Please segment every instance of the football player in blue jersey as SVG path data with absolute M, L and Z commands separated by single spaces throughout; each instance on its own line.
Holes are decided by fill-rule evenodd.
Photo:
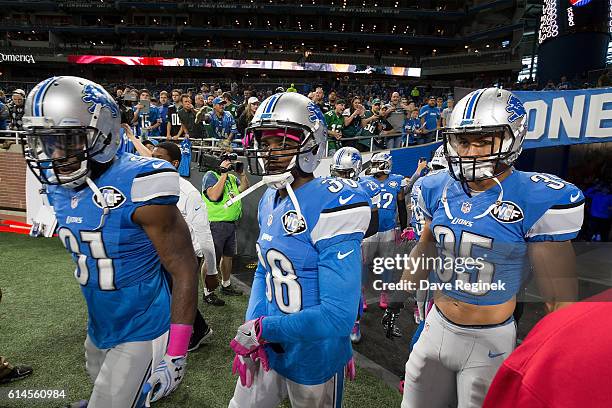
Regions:
M 366 271 L 375 256 L 386 257 L 393 257 L 394 253 L 397 223 L 396 219 L 399 214 L 400 227 L 402 232 L 407 226 L 407 213 L 404 189 L 408 182 L 403 176 L 391 173 L 392 165 L 391 153 L 380 152 L 373 155 L 370 162 L 371 166 L 368 170 L 369 177 L 364 178 L 377 184 L 380 188 L 380 200 L 378 204 L 379 229 L 377 235 L 364 240 L 364 267 Z M 379 308 L 386 309 L 388 305 L 388 295 L 385 291 L 381 291 L 379 299 Z M 388 283 L 392 281 L 391 270 L 386 269 L 383 273 L 383 282 Z M 367 308 L 367 303 L 363 306 Z
M 343 147 L 335 152 L 330 167 L 330 176 L 357 181 L 360 187 L 370 199 L 371 215 L 370 224 L 365 234 L 365 239 L 377 233 L 378 229 L 378 205 L 380 201 L 380 189 L 378 185 L 372 181 L 365 178 L 358 177 L 362 170 L 362 157 L 360 153 L 356 148 L 350 147 Z M 362 296 L 359 306 L 356 320 L 350 337 L 352 342 L 356 344 L 361 341 L 360 319 L 363 313 L 363 305 L 366 303 L 364 291 L 362 288 Z
M 229 407 L 275 407 L 288 397 L 294 407 L 335 407 L 341 405 L 346 368 L 349 378 L 355 376 L 350 337 L 360 296 L 361 242 L 369 224 L 370 214 L 369 199 L 353 179 L 315 178 L 313 173 L 325 151 L 327 131 L 323 114 L 311 100 L 297 93 L 278 93 L 263 101 L 246 131 L 245 143 L 250 172 L 261 176 L 269 187 L 260 201 L 258 212 L 260 234 L 257 243 L 259 261 L 255 274 L 245 323 L 239 327 L 231 345 L 236 354 L 233 370 L 241 375 Z
M 76 262 L 75 275 L 87 304 L 89 319 L 85 346 L 87 371 L 94 384 L 88 407 L 95 408 L 142 406 L 169 394 L 180 384 L 185 372 L 185 362 L 197 301 L 197 264 L 188 228 L 176 205 L 179 194 L 179 177 L 172 165 L 162 160 L 140 157 L 127 153 L 116 155 L 119 144 L 120 112 L 112 97 L 99 85 L 86 79 L 68 76 L 47 78 L 32 90 L 26 103 L 24 121 L 25 134 L 24 155 L 29 167 L 46 188 L 58 222 L 57 234 Z M 173 297 L 169 292 L 166 271 L 172 276 Z
M 421 238 L 409 256 L 412 261 L 421 260 L 419 264 L 410 262 L 402 278 L 416 283 L 427 278 L 429 259 L 437 260 L 428 281 L 436 284 L 433 307 L 425 319 L 425 327 L 406 364 L 405 386 L 402 407 L 445 407 L 452 404 L 462 407 L 480 407 L 496 371 L 515 346 L 516 328 L 513 318 L 517 295 L 531 264 L 548 312 L 553 311 L 575 300 L 577 293 L 574 252 L 570 240 L 576 237 L 583 221 L 584 197 L 579 189 L 553 175 L 518 171 L 512 167 L 521 152 L 528 124 L 526 111 L 519 99 L 506 89 L 488 88 L 471 92 L 457 104 L 443 133 L 445 154 L 450 169 L 423 178 L 417 203 L 425 218 Z M 390 307 L 396 312 L 403 301 L 398 298 L 408 292 L 397 292 Z

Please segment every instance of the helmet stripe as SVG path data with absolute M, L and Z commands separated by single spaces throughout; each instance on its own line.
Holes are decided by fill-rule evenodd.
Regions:
M 46 80 L 44 80 L 34 96 L 33 109 L 33 116 L 42 116 L 42 100 L 47 90 L 57 77 L 53 77 Z
M 274 106 L 275 105 L 277 100 L 279 99 L 280 95 L 276 94 L 271 97 L 266 106 L 264 113 L 269 113 L 273 110 Z
M 480 89 L 476 91 L 475 91 L 471 97 L 467 104 L 467 110 L 464 119 L 473 119 L 474 112 L 473 111 L 474 104 L 476 100 L 484 90 L 485 89 Z

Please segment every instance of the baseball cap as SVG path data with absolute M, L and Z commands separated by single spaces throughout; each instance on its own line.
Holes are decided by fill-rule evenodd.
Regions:
M 344 99 L 338 98 L 335 103 L 335 105 L 339 105 L 340 104 L 344 105 L 346 104 Z
M 248 104 L 259 103 L 259 101 L 257 97 L 250 97 L 248 100 Z
M 377 98 L 376 98 L 372 100 L 372 105 L 379 105 L 381 104 L 381 100 Z
M 212 102 L 213 105 L 220 104 L 224 104 L 226 103 L 224 99 L 221 97 L 215 97 Z

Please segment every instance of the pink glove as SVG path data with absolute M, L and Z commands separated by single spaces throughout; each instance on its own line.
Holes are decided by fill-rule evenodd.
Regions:
M 411 228 L 407 228 L 403 230 L 400 236 L 402 242 L 404 242 L 415 239 L 415 235 L 413 229 Z
M 260 362 L 262 367 L 266 372 L 270 370 L 269 362 L 267 354 L 264 346 L 261 346 L 256 349 L 250 354 L 249 355 L 250 358 L 256 362 Z
M 236 354 L 233 362 L 232 369 L 232 374 L 234 375 L 238 374 L 242 385 L 248 388 L 252 386 L 254 378 L 256 374 L 259 364 L 249 357 L 241 356 L 243 355 Z
M 400 394 L 403 394 L 404 392 L 404 387 L 405 381 L 403 380 L 401 380 L 399 384 L 399 390 Z
M 231 340 L 230 345 L 234 352 L 243 356 L 247 356 L 252 352 L 265 343 L 261 337 L 263 316 L 258 319 L 247 321 L 238 328 L 236 336 Z
M 354 381 L 356 377 L 356 369 L 353 356 L 348 362 L 345 369 L 345 377 L 349 379 L 350 381 Z

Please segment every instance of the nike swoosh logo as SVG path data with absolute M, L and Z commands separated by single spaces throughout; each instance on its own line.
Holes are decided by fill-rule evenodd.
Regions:
M 346 198 L 340 197 L 339 200 L 340 205 L 344 205 L 345 204 L 353 198 L 355 194 L 352 194 Z
M 247 332 L 242 331 L 242 334 L 248 337 L 251 336 L 251 331 Z
M 194 209 L 194 211 L 198 211 L 201 207 L 198 207 Z
M 489 358 L 493 358 L 498 357 L 504 354 L 505 354 L 505 352 L 497 353 L 492 353 L 490 349 L 488 355 Z
M 570 200 L 572 203 L 576 201 L 580 197 L 580 193 L 577 193 L 576 196 L 572 195 L 570 196 Z
M 349 255 L 355 251 L 353 250 L 352 250 L 348 252 L 343 254 L 340 252 L 338 252 L 337 257 L 340 261 L 341 260 L 345 258 Z
M 153 168 L 158 169 L 162 166 L 163 166 L 164 163 L 162 162 L 158 162 L 160 163 L 156 163 L 152 164 Z

